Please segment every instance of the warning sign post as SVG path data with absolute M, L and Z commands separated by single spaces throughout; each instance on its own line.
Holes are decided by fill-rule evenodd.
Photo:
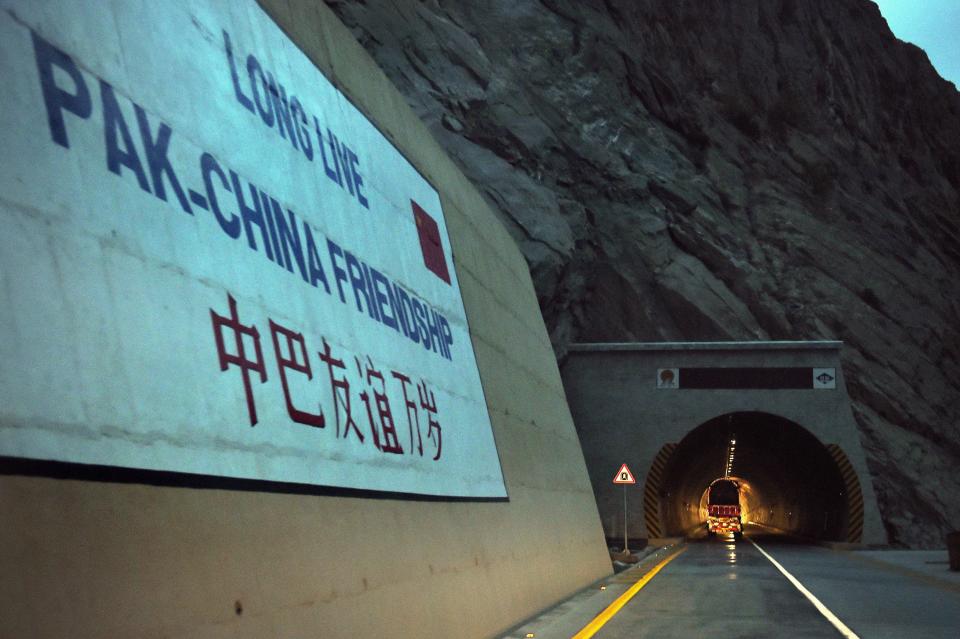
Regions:
M 629 555 L 627 531 L 627 496 L 626 487 L 630 484 L 636 484 L 636 480 L 628 467 L 625 462 L 617 472 L 613 480 L 614 484 L 623 484 L 624 506 L 624 547 L 623 551 L 625 555 Z

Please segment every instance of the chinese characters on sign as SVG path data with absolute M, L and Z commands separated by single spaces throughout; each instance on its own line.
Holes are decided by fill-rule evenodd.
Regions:
M 442 431 L 435 394 L 426 380 L 414 381 L 402 372 L 389 370 L 394 391 L 399 388 L 406 420 L 408 437 L 405 450 L 399 439 L 384 373 L 376 368 L 371 358 L 354 356 L 355 371 L 336 355 L 328 341 L 321 336 L 322 349 L 315 354 L 325 366 L 333 412 L 334 435 L 336 439 L 356 438 L 360 443 L 366 443 L 368 434 L 370 444 L 384 454 L 416 454 L 424 457 L 424 439 L 421 429 L 421 414 L 426 426 L 426 441 L 434 449 L 427 454 L 435 461 L 440 459 L 442 452 Z M 258 420 L 250 372 L 256 373 L 261 384 L 266 384 L 269 378 L 260 340 L 260 332 L 256 326 L 242 324 L 236 300 L 228 293 L 229 316 L 219 315 L 215 309 L 210 310 L 215 342 L 221 371 L 228 371 L 231 366 L 239 367 L 251 426 L 257 426 Z M 288 371 L 303 375 L 311 381 L 314 377 L 305 335 L 268 319 L 277 370 L 288 416 L 295 423 L 317 428 L 327 428 L 327 416 L 322 407 L 314 414 L 295 407 L 287 377 Z M 353 397 L 358 397 L 364 406 L 366 435 L 358 424 Z M 248 351 L 245 336 L 252 341 L 253 351 Z M 412 395 L 411 386 L 415 387 L 417 395 Z

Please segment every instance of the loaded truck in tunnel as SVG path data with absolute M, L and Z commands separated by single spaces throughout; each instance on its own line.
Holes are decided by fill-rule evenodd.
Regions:
M 737 538 L 742 537 L 742 527 L 739 484 L 735 481 L 724 477 L 713 481 L 708 489 L 707 508 L 708 508 L 707 525 L 708 536 L 713 536 L 719 533 L 734 533 Z

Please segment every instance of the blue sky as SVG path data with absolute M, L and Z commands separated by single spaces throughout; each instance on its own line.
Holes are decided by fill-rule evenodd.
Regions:
M 882 14 L 896 37 L 902 40 L 915 44 L 925 50 L 929 59 L 940 75 L 960 88 L 960 0 L 873 0 L 879 7 Z

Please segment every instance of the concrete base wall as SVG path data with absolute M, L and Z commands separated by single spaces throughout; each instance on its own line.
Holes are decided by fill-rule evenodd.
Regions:
M 0 637 L 167 637 L 208 639 L 222 637 L 489 637 L 611 572 L 594 498 L 553 355 L 524 258 L 473 186 L 447 158 L 397 92 L 343 25 L 321 3 L 268 0 L 262 5 L 301 48 L 402 151 L 440 193 L 509 498 L 506 502 L 453 502 L 309 495 L 112 483 L 8 474 L 0 478 Z
M 595 506 L 567 485 L 549 496 L 530 474 L 510 487 L 515 495 L 509 503 L 421 503 L 212 490 L 199 490 L 6 476 L 0 482 L 0 562 L 6 569 L 0 588 L 0 637 L 175 637 L 205 639 L 224 637 L 358 637 L 491 636 L 610 571 L 598 525 L 575 531 L 579 521 L 596 522 Z

